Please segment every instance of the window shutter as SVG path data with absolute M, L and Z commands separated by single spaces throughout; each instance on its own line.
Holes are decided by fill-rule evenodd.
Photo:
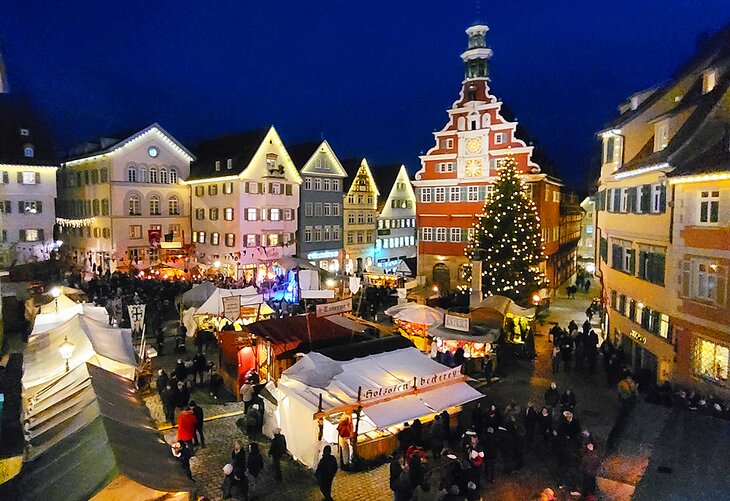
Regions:
M 18 184 L 22 184 L 23 180 L 22 172 L 18 172 L 17 175 L 17 180 Z
M 270 182 L 269 184 L 268 182 L 268 193 L 273 193 L 273 187 L 274 183 Z
M 654 265 L 653 278 L 653 282 L 659 285 L 664 285 L 665 269 L 665 262 L 666 258 L 664 254 L 655 254 Z
M 293 192 L 291 184 L 286 184 L 285 187 L 285 193 L 287 196 L 291 196 Z
M 613 212 L 620 212 L 621 207 L 620 202 L 621 193 L 621 189 L 613 189 Z
M 263 183 L 258 183 L 258 193 L 261 194 L 265 194 L 265 189 L 264 191 L 265 184 Z
M 660 198 L 659 207 L 660 213 L 664 213 L 666 208 L 666 186 L 662 185 L 660 187 Z
M 38 213 L 42 213 L 42 201 L 36 201 L 36 212 Z
M 11 201 L 4 201 L 4 203 L 5 213 L 10 214 L 12 211 L 12 206 Z
M 600 192 L 599 202 L 600 204 L 599 210 L 604 211 L 606 210 L 606 208 L 607 190 L 604 190 Z
M 647 279 L 649 275 L 647 272 L 647 258 L 647 252 L 643 251 L 639 251 L 639 265 L 638 276 L 643 279 Z
M 246 182 L 244 183 L 245 187 L 245 193 L 250 193 L 249 186 L 249 182 Z
M 39 229 L 38 232 L 39 241 L 41 241 L 41 242 L 45 240 L 44 235 L 44 231 L 43 229 Z
M 9 174 L 7 171 L 3 171 L 2 176 L 4 185 L 9 183 Z
M 26 241 L 26 230 L 22 229 L 20 230 L 19 231 L 19 241 L 24 242 Z
M 613 244 L 612 247 L 612 267 L 615 269 L 622 269 L 621 263 L 622 257 L 622 250 L 621 246 Z
M 266 221 L 267 219 L 267 214 L 268 210 L 266 208 L 262 208 L 260 212 L 260 220 L 262 221 Z
M 41 182 L 41 177 L 39 172 L 36 172 L 35 175 L 35 182 L 36 184 L 40 184 Z

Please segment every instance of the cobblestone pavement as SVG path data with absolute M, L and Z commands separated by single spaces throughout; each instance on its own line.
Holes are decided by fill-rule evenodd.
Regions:
M 543 404 L 543 393 L 552 380 L 556 381 L 561 392 L 572 387 L 578 397 L 577 414 L 584 428 L 589 429 L 597 442 L 600 455 L 613 422 L 618 407 L 614 390 L 606 387 L 604 374 L 600 366 L 595 375 L 571 373 L 552 374 L 550 360 L 551 347 L 547 334 L 552 322 L 559 322 L 564 328 L 572 318 L 580 325 L 585 318 L 585 311 L 592 297 L 597 295 L 595 288 L 587 294 L 579 294 L 576 299 L 560 297 L 553 300 L 548 321 L 538 328 L 536 339 L 537 359 L 533 362 L 518 360 L 508 367 L 502 379 L 485 387 L 483 383 L 476 385 L 486 396 L 483 406 L 494 403 L 501 409 L 512 399 L 522 406 L 529 400 L 534 401 L 536 406 Z M 233 440 L 240 439 L 247 443 L 246 437 L 236 427 L 235 422 L 240 415 L 207 421 L 205 425 L 207 448 L 198 448 L 190 465 L 198 487 L 198 494 L 213 500 L 221 500 L 220 487 L 223 478 L 222 467 L 229 461 Z M 536 492 L 548 486 L 558 490 L 557 467 L 554 457 L 537 444 L 525 450 L 525 467 L 519 472 L 499 476 L 494 484 L 489 484 L 482 494 L 484 500 L 519 501 L 529 499 Z M 311 473 L 297 463 L 288 460 L 282 464 L 283 480 L 280 484 L 273 477 L 270 463 L 266 457 L 268 443 L 261 442 L 266 465 L 264 471 L 254 483 L 252 499 L 291 500 L 318 501 L 322 498 Z M 387 464 L 362 472 L 338 472 L 334 483 L 333 496 L 337 501 L 375 501 L 392 499 L 392 494 L 388 487 L 388 466 Z M 218 403 L 211 400 L 204 391 L 195 391 L 193 397 L 202 404 L 207 417 L 243 410 L 240 403 Z M 152 395 L 146 399 L 156 420 L 163 420 L 159 397 Z M 165 432 L 165 438 L 170 444 L 176 437 L 176 428 Z

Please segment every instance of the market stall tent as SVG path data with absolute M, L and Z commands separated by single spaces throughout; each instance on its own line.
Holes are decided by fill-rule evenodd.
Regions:
M 263 303 L 262 296 L 258 294 L 254 287 L 250 286 L 242 289 L 225 289 L 217 288 L 200 307 L 195 310 L 195 315 L 205 315 L 218 316 L 222 314 L 223 310 L 223 297 L 237 296 L 241 297 L 241 305 Z
M 68 320 L 74 316 L 83 312 L 83 307 L 81 303 L 77 303 L 64 294 L 61 294 L 58 298 L 40 307 L 33 321 L 33 330 L 31 335 L 46 331 Z
M 198 308 L 204 304 L 218 288 L 215 284 L 209 281 L 206 281 L 196 284 L 189 290 L 180 296 L 180 303 L 183 309 L 194 308 Z
M 24 373 L 22 381 L 25 390 L 47 383 L 63 375 L 66 371 L 65 362 L 61 357 L 59 351 L 60 346 L 67 340 L 75 346 L 69 362 L 69 368 L 73 369 L 88 362 L 111 371 L 128 379 L 134 379 L 136 367 L 135 349 L 133 348 L 130 329 L 113 328 L 78 314 L 63 323 L 46 332 L 40 333 L 30 337 L 24 352 Z
M 418 418 L 423 418 L 483 397 L 481 393 L 467 384 L 457 369 L 450 369 L 430 359 L 403 338 L 384 338 L 304 355 L 298 362 L 284 372 L 275 391 L 278 404 L 279 425 L 287 438 L 288 450 L 305 465 L 312 467 L 316 464 L 323 443 L 318 440 L 318 424 L 314 416 L 318 414 L 325 416 L 340 412 L 351 413 L 359 404 L 363 407 L 358 433 L 365 434 Z M 325 441 L 336 442 L 336 428 L 325 419 L 323 425 L 323 437 Z M 362 349 L 363 356 L 348 357 Z M 345 359 L 336 360 L 326 354 Z
M 70 500 L 155 499 L 188 500 L 193 486 L 171 454 L 169 448 L 155 428 L 144 403 L 136 390 L 132 381 L 90 364 L 84 364 L 74 369 L 50 385 L 43 388 L 26 402 L 26 434 L 28 454 L 18 478 L 16 499 L 44 501 L 58 499 Z

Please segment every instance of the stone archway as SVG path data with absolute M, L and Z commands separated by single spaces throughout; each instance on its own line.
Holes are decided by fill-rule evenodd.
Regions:
M 449 291 L 450 283 L 450 271 L 447 265 L 443 263 L 438 263 L 433 266 L 432 277 L 433 283 L 438 286 L 441 292 Z

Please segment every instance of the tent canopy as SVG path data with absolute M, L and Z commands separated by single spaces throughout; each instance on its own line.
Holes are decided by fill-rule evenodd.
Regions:
M 65 373 L 65 361 L 61 358 L 59 349 L 66 339 L 75 346 L 68 365 L 72 370 L 88 361 L 129 377 L 133 377 L 136 365 L 135 351 L 132 344 L 131 333 L 129 329 L 112 328 L 76 313 L 72 318 L 48 331 L 32 336 L 29 340 L 24 353 L 24 364 L 23 387 L 27 389 L 51 381 Z
M 216 290 L 217 288 L 215 284 L 209 281 L 205 281 L 195 285 L 189 290 L 180 296 L 180 302 L 184 310 L 193 307 L 197 308 L 203 305 Z
M 195 312 L 196 315 L 203 315 L 220 316 L 223 311 L 223 297 L 238 296 L 242 298 L 241 305 L 250 304 L 257 304 L 262 302 L 262 299 L 254 287 L 250 286 L 242 289 L 225 289 L 217 288 L 200 307 Z
M 395 319 L 410 323 L 426 325 L 430 326 L 442 323 L 444 319 L 444 314 L 442 310 L 417 303 L 406 303 L 391 307 L 385 310 L 385 314 L 391 316 Z
M 182 492 L 191 490 L 191 484 L 171 454 L 170 450 L 154 427 L 144 404 L 134 387 L 134 383 L 88 363 L 67 374 L 41 399 L 35 405 L 50 397 L 58 401 L 52 405 L 46 405 L 44 410 L 35 412 L 34 417 L 51 423 L 55 414 L 56 422 L 45 434 L 36 436 L 29 444 L 30 458 L 21 469 L 19 491 L 22 499 L 36 500 L 63 499 L 88 499 L 106 486 L 114 479 L 123 476 L 146 487 L 165 492 Z M 88 402 L 84 405 L 77 405 L 63 420 L 59 408 L 78 398 L 81 394 Z M 54 439 L 51 447 L 42 447 L 44 437 Z M 83 423 L 69 431 L 67 424 L 74 421 Z M 73 387 L 79 388 L 76 393 L 67 393 Z

